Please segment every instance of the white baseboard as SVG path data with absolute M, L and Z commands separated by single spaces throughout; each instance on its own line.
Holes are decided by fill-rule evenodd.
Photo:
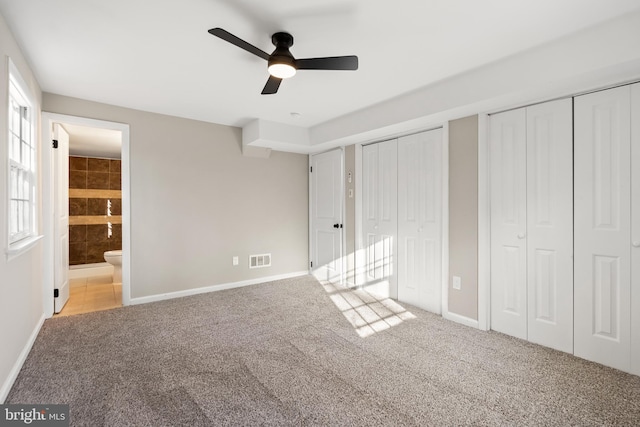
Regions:
M 43 313 L 40 318 L 30 336 L 14 365 L 10 371 L 8 376 L 0 389 L 0 404 L 4 403 L 26 359 L 36 339 L 45 320 L 45 314 Z
M 154 295 L 144 297 L 130 298 L 130 305 L 134 305 L 147 303 L 182 297 L 212 292 L 242 287 L 278 280 L 280 280 L 308 275 L 309 271 L 299 271 L 301 272 L 296 272 L 247 280 L 192 289 Z
M 443 312 L 443 318 L 458 323 L 477 329 L 479 329 L 479 325 L 478 320 L 472 319 L 455 313 L 449 312 Z

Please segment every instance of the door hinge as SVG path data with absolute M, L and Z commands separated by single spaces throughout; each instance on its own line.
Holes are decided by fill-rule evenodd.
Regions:
M 52 145 L 54 149 L 57 149 L 58 147 L 58 140 L 54 139 L 52 141 Z
M 59 296 L 59 289 L 54 289 L 54 298 L 58 298 Z
M 313 263 L 311 260 L 310 265 L 312 267 L 313 267 Z
M 310 173 L 314 172 L 313 171 L 312 165 L 310 168 Z

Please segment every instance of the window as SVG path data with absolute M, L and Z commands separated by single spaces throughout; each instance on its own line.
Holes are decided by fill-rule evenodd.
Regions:
M 28 96 L 27 88 L 17 70 L 10 60 L 9 65 L 8 146 L 9 192 L 8 214 L 9 246 L 36 235 L 36 143 L 34 136 L 34 116 L 33 105 Z

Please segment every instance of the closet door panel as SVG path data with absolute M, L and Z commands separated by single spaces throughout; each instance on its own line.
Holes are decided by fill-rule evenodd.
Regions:
M 491 225 L 491 329 L 527 340 L 526 230 L 526 114 L 523 108 L 493 115 L 490 120 L 490 183 Z
M 400 138 L 398 142 L 398 257 L 400 261 L 398 272 L 398 299 L 435 313 L 441 313 L 441 252 L 442 148 L 442 129 L 434 130 Z
M 397 140 L 392 140 L 363 147 L 363 220 L 365 269 L 365 289 L 380 296 L 397 298 L 396 270 L 397 256 L 396 250 L 397 244 Z
M 379 295 L 397 298 L 397 265 L 398 261 L 397 250 L 397 139 L 379 143 L 379 190 L 379 203 L 380 219 L 378 223 L 378 233 L 380 237 L 380 248 L 378 260 L 382 267 L 382 280 L 369 290 Z
M 565 99 L 531 106 L 526 108 L 527 122 L 527 246 L 528 340 L 569 353 L 573 353 L 573 254 L 572 119 L 572 99 Z
M 631 183 L 632 198 L 631 215 L 632 220 L 631 227 L 631 240 L 632 244 L 631 253 L 631 263 L 632 267 L 631 278 L 631 310 L 632 340 L 631 362 L 632 360 L 631 372 L 640 376 L 640 83 L 631 86 Z
M 577 356 L 625 371 L 630 371 L 630 326 L 631 234 L 630 173 L 630 87 L 626 86 L 581 96 L 575 98 L 574 189 L 575 204 L 574 215 L 575 232 L 574 337 L 574 352 Z
M 397 140 L 393 139 L 379 144 L 379 197 L 380 223 L 384 229 L 395 235 L 397 227 Z

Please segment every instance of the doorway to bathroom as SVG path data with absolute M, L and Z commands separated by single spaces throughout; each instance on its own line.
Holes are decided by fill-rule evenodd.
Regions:
M 124 124 L 50 113 L 42 113 L 43 221 L 43 233 L 45 237 L 45 263 L 44 304 L 46 316 L 78 314 L 128 305 L 130 297 L 129 266 L 130 241 L 129 235 L 129 126 Z

